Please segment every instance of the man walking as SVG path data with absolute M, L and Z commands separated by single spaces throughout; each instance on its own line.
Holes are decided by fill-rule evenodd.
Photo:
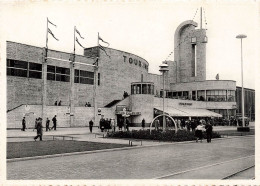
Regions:
M 46 131 L 48 131 L 49 130 L 50 132 L 49 123 L 50 125 L 50 121 L 47 117 L 46 122 Z
M 23 117 L 22 124 L 22 129 L 20 130 L 25 131 L 26 125 L 25 117 Z
M 143 117 L 142 123 L 142 127 L 144 130 L 145 126 L 145 119 Z
M 93 122 L 91 119 L 89 122 L 89 129 L 92 134 Z
M 36 127 L 37 131 L 37 136 L 34 137 L 35 142 L 36 140 L 39 136 L 41 142 L 42 140 L 42 118 L 39 118 L 37 122 L 37 129 Z
M 205 128 L 206 128 L 207 138 L 207 142 L 210 143 L 211 143 L 212 134 L 213 128 L 211 124 L 210 123 L 209 121 L 208 123 Z
M 53 126 L 54 127 L 50 128 L 56 130 L 56 124 L 57 122 L 56 115 L 55 115 L 52 120 L 53 122 Z

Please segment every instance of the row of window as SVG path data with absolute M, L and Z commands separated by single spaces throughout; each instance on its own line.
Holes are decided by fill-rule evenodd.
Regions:
M 7 59 L 7 75 L 14 76 L 24 77 L 40 79 L 42 78 L 42 64 L 34 63 L 30 62 L 22 61 Z M 70 82 L 70 68 L 67 68 L 50 65 L 47 65 L 47 80 Z M 89 84 L 93 85 L 94 83 L 94 72 L 86 71 L 75 69 L 74 73 L 75 77 L 74 79 L 74 83 Z M 98 85 L 100 85 L 100 75 L 98 72 Z
M 131 85 L 131 94 L 152 94 L 153 96 L 154 92 L 154 85 L 152 84 L 133 84 L 135 85 Z
M 205 94 L 205 90 L 198 90 L 197 93 L 197 98 L 196 95 L 196 91 L 192 91 L 192 93 L 190 96 L 188 91 L 171 92 L 167 92 L 166 95 L 166 97 L 170 98 L 189 99 L 200 101 L 210 101 L 223 102 L 227 101 L 230 102 L 234 102 L 235 100 L 235 91 L 231 90 L 206 90 L 206 96 Z M 162 98 L 162 94 L 161 92 L 161 96 Z
M 41 64 L 29 62 L 21 61 L 7 59 L 7 75 L 13 76 L 26 77 L 40 79 L 42 78 L 42 66 Z

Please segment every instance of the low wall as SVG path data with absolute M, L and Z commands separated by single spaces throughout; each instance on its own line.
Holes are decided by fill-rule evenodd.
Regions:
M 75 118 L 74 122 L 74 126 L 70 126 L 70 124 L 69 107 L 65 106 L 47 106 L 46 109 L 46 117 L 48 117 L 51 121 L 49 126 L 53 126 L 52 119 L 56 114 L 57 116 L 57 127 L 76 127 L 87 126 L 89 121 L 94 119 L 94 107 L 75 107 L 75 113 L 74 118 Z M 22 106 L 18 108 L 7 113 L 7 123 L 6 128 L 21 128 L 22 126 L 22 120 L 25 115 L 26 118 L 26 127 L 29 128 L 33 128 L 35 123 L 35 119 L 39 117 L 41 117 L 42 107 L 41 105 L 22 105 Z M 45 123 L 43 123 L 43 126 L 45 126 Z

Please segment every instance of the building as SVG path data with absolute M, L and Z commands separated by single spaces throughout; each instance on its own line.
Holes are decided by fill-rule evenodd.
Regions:
M 64 127 L 87 126 L 90 119 L 94 119 L 96 126 L 102 114 L 106 119 L 114 118 L 118 121 L 127 114 L 131 124 L 135 127 L 139 125 L 144 117 L 148 125 L 153 120 L 154 116 L 162 111 L 162 75 L 149 73 L 149 63 L 141 57 L 130 53 L 106 47 L 104 52 L 97 47 L 86 48 L 83 55 L 75 55 L 75 60 L 73 54 L 52 50 L 47 50 L 47 59 L 45 59 L 47 49 L 38 47 L 7 41 L 7 114 L 8 128 L 20 128 L 22 116 L 26 116 L 28 125 L 32 127 L 36 117 L 51 118 L 56 114 L 58 119 L 58 127 Z M 237 107 L 236 100 L 236 82 L 232 80 L 206 80 L 206 45 L 208 40 L 205 29 L 196 29 L 197 23 L 189 20 L 180 24 L 175 33 L 175 41 L 174 61 L 165 61 L 169 67 L 165 80 L 166 93 L 165 112 L 174 117 L 217 117 L 221 116 L 226 117 L 235 116 Z M 85 106 L 88 101 L 91 107 Z
M 244 88 L 244 116 L 249 118 L 251 121 L 255 121 L 255 90 L 246 88 Z M 236 90 L 236 98 L 237 108 L 236 115 L 238 116 L 242 116 L 242 100 L 241 102 L 242 96 L 242 87 L 238 87 L 237 85 Z

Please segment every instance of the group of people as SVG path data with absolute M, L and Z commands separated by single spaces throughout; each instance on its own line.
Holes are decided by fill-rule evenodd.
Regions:
M 110 121 L 108 118 L 104 119 L 103 116 L 100 120 L 99 125 L 99 127 L 102 133 L 104 131 L 109 131 L 111 128 L 113 132 L 115 132 L 116 128 L 116 126 L 115 119 L 111 118 Z M 121 127 L 118 127 L 122 129 L 122 125 Z
M 90 102 L 86 102 L 85 107 L 91 107 L 91 106 Z
M 54 105 L 57 106 L 61 106 L 61 99 L 58 104 L 58 101 L 55 101 Z
M 35 142 L 37 138 L 41 138 L 40 139 L 41 142 L 42 140 L 43 131 L 42 118 L 39 117 L 35 119 L 35 123 L 33 131 L 34 131 L 35 128 L 37 132 L 37 136 L 34 137 Z M 57 124 L 57 120 L 56 116 L 57 118 L 56 114 L 52 119 L 53 125 L 50 129 L 50 121 L 48 117 L 46 120 L 46 132 L 52 130 L 52 129 L 56 130 Z M 26 127 L 26 121 L 25 117 L 23 117 L 22 122 L 22 129 L 20 130 L 25 131 Z

